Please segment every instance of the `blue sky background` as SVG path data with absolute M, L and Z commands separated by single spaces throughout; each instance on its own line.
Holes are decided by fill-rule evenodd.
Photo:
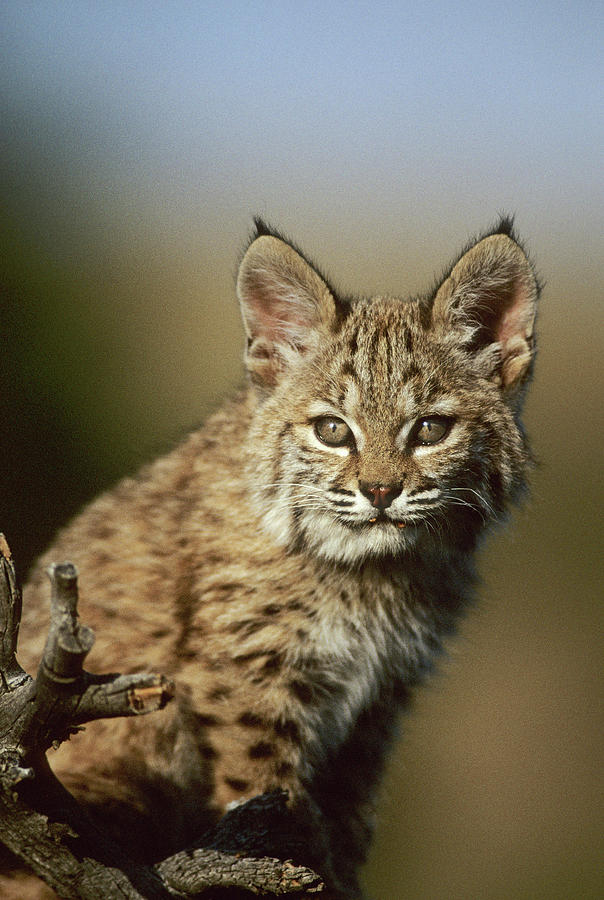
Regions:
M 255 211 L 259 206 L 281 220 L 294 206 L 331 226 L 362 216 L 385 232 L 419 209 L 432 225 L 452 206 L 480 225 L 504 206 L 530 218 L 572 219 L 578 208 L 592 221 L 602 159 L 602 5 L 597 3 L 411 3 L 62 2 L 5 3 L 1 16 L 3 47 L 1 70 L 7 126 L 35 140 L 37 152 L 58 155 L 53 164 L 58 178 L 93 173 L 97 203 L 112 205 L 126 183 L 177 221 L 224 218 L 224 210 Z
M 23 567 L 76 506 L 177 439 L 241 380 L 241 331 L 232 278 L 254 214 L 260 213 L 289 233 L 345 290 L 407 293 L 425 289 L 471 235 L 489 226 L 501 211 L 511 212 L 546 282 L 539 325 L 540 355 L 526 415 L 538 460 L 530 505 L 491 546 L 482 563 L 484 599 L 453 648 L 446 676 L 419 696 L 383 788 L 377 839 L 366 877 L 376 900 L 563 900 L 604 896 L 601 865 L 602 652 L 601 583 L 603 293 L 603 6 L 601 2 L 246 2 L 7 0 L 0 5 L 0 162 L 3 171 L 2 260 L 0 397 L 8 408 L 0 418 L 0 523 Z

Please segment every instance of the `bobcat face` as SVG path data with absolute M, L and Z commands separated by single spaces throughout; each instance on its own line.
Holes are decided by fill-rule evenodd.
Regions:
M 432 297 L 405 301 L 397 298 L 339 301 L 322 276 L 293 247 L 277 236 L 263 233 L 254 240 L 242 261 L 237 285 L 248 339 L 246 362 L 259 399 L 248 441 L 248 474 L 254 505 L 266 531 L 280 543 L 342 564 L 357 564 L 368 557 L 396 556 L 424 544 L 437 553 L 446 544 L 472 546 L 486 521 L 502 512 L 522 486 L 528 453 L 517 419 L 533 353 L 533 321 L 538 287 L 528 260 L 508 232 L 489 235 L 465 253 Z
M 437 339 L 423 323 L 419 305 L 395 299 L 376 298 L 353 307 L 340 332 L 314 353 L 302 357 L 258 410 L 251 444 L 264 446 L 266 464 L 253 461 L 254 497 L 264 525 L 280 543 L 306 548 L 320 557 L 351 565 L 369 557 L 397 555 L 427 539 L 438 541 L 457 528 L 459 538 L 501 511 L 514 479 L 515 456 L 524 459 L 523 442 L 512 415 L 495 384 L 478 370 L 472 359 Z

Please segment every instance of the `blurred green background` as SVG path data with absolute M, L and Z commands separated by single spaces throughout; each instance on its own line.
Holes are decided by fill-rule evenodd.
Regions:
M 483 3 L 232 2 L 23 2 L 2 4 L 0 65 L 3 181 L 0 403 L 0 521 L 23 572 L 59 525 L 90 497 L 172 444 L 241 382 L 241 331 L 233 289 L 234 271 L 255 213 L 286 230 L 345 290 L 408 294 L 425 288 L 472 234 L 490 225 L 501 211 L 511 212 L 546 282 L 539 328 L 540 357 L 526 416 L 538 461 L 530 502 L 482 554 L 483 596 L 430 686 L 419 693 L 383 786 L 376 841 L 365 879 L 375 900 L 548 900 L 602 897 L 602 616 L 601 612 L 602 402 L 602 5 L 588 2 Z

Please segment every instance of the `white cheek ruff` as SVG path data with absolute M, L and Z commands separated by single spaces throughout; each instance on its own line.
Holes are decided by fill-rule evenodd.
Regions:
M 370 557 L 382 557 L 388 555 L 397 555 L 416 541 L 415 529 L 398 529 L 394 525 L 378 526 L 368 525 L 359 529 L 350 528 L 334 519 L 330 513 L 313 512 L 304 517 L 303 534 L 306 545 L 311 552 L 323 560 L 351 565 L 355 565 Z
M 279 506 L 271 505 L 270 500 L 263 504 L 265 508 L 261 511 L 261 523 L 266 533 L 280 546 L 286 546 L 291 543 L 292 537 L 292 528 L 291 515 L 290 511 Z
M 389 511 L 389 522 L 377 522 L 376 512 L 365 498 L 358 494 L 351 498 L 352 504 L 339 510 L 333 507 L 327 489 L 322 499 L 313 500 L 314 508 L 304 504 L 300 505 L 284 483 L 275 497 L 269 497 L 261 490 L 255 494 L 255 505 L 265 532 L 278 545 L 284 547 L 304 546 L 310 554 L 329 562 L 355 566 L 367 559 L 400 554 L 417 542 L 418 533 L 413 520 L 417 521 L 418 507 L 398 499 Z M 439 494 L 436 489 L 422 493 L 422 499 L 426 501 Z M 337 519 L 340 512 L 351 523 Z M 298 516 L 294 515 L 294 509 L 300 510 Z

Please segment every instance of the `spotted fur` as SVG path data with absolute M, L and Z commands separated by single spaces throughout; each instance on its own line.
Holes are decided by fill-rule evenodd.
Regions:
M 171 674 L 178 683 L 178 699 L 163 713 L 138 721 L 97 722 L 55 754 L 54 769 L 79 798 L 120 829 L 132 852 L 151 860 L 187 843 L 232 805 L 278 785 L 289 790 L 292 806 L 320 813 L 329 858 L 323 860 L 332 898 L 360 898 L 357 874 L 370 840 L 374 791 L 395 719 L 412 686 L 424 676 L 472 594 L 474 550 L 481 535 L 523 491 L 530 456 L 518 416 L 533 360 L 537 279 L 507 220 L 467 249 L 434 292 L 421 298 L 342 298 L 295 246 L 260 222 L 239 269 L 238 288 L 247 340 L 248 388 L 170 454 L 92 503 L 61 535 L 39 563 L 26 592 L 21 648 L 22 663 L 34 669 L 46 626 L 46 589 L 42 573 L 51 560 L 72 559 L 80 569 L 82 617 L 98 634 L 90 667 L 126 671 L 150 668 Z M 335 420 L 348 442 L 330 445 L 320 437 L 317 422 Z M 443 437 L 424 444 L 416 436 L 426 418 L 442 423 Z

